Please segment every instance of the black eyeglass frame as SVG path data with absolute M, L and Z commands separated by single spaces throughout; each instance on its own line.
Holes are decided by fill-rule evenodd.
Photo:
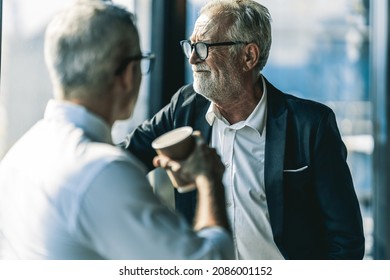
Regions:
M 125 69 L 130 62 L 145 59 L 149 60 L 150 62 L 149 68 L 148 68 L 146 73 L 141 73 L 144 75 L 145 75 L 151 72 L 153 67 L 153 63 L 155 59 L 155 54 L 153 53 L 141 53 L 141 54 L 133 56 L 125 57 L 127 58 L 123 59 L 121 63 L 118 67 L 114 73 L 116 74 L 114 75 L 118 75 L 122 74 Z
M 230 41 L 213 43 L 209 43 L 198 41 L 200 42 L 191 43 L 191 41 L 189 40 L 184 40 L 180 41 L 180 43 L 181 46 L 183 51 L 187 58 L 191 58 L 189 57 L 195 48 L 195 52 L 199 59 L 203 60 L 203 61 L 207 59 L 209 52 L 209 47 L 218 46 L 227 46 L 239 44 L 248 44 L 248 42 L 242 41 Z M 200 44 L 202 44 L 206 46 L 206 54 L 204 58 L 199 55 L 198 51 L 196 46 Z M 185 48 L 184 45 L 187 44 L 191 47 L 191 51 L 189 55 L 186 54 Z

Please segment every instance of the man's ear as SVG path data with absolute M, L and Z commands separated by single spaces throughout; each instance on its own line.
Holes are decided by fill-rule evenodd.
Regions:
M 250 43 L 246 45 L 244 51 L 245 51 L 244 56 L 245 54 L 244 69 L 246 71 L 248 71 L 252 69 L 257 65 L 259 61 L 260 51 L 259 47 L 254 43 Z
M 127 65 L 125 69 L 123 71 L 118 77 L 118 78 L 120 82 L 120 86 L 126 91 L 128 91 L 134 84 L 135 73 L 136 69 L 134 61 L 130 61 Z

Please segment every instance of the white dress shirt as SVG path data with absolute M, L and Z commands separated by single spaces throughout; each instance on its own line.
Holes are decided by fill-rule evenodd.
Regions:
M 215 147 L 225 165 L 226 169 L 223 180 L 225 188 L 228 218 L 232 228 L 235 247 L 236 259 L 284 259 L 274 242 L 269 217 L 264 184 L 264 162 L 266 131 L 266 112 L 267 94 L 264 79 L 263 81 L 263 96 L 251 115 L 245 120 L 232 125 L 221 115 L 213 103 L 206 114 L 206 119 L 212 128 L 211 146 Z
M 197 233 L 193 231 L 186 221 L 163 205 L 154 194 L 145 176 L 145 168 L 134 156 L 112 145 L 110 128 L 101 118 L 89 112 L 83 107 L 65 102 L 51 100 L 46 109 L 44 118 L 40 121 L 19 140 L 2 161 L 0 167 L 0 258 L 5 259 L 214 259 L 234 257 L 231 238 L 224 229 L 217 227 L 205 229 Z

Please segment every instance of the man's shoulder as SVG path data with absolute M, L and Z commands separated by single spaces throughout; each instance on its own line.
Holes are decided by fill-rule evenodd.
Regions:
M 116 146 L 110 144 L 94 142 L 90 142 L 89 145 L 88 152 L 84 156 L 85 160 L 86 158 L 89 163 L 99 164 L 97 165 L 105 166 L 110 165 L 114 163 L 117 164 L 126 165 L 130 168 L 138 169 L 144 173 L 145 169 L 144 165 L 132 154 L 128 151 L 120 148 Z
M 299 118 L 300 116 L 309 118 L 317 116 L 321 117 L 325 115 L 330 114 L 333 112 L 331 108 L 325 104 L 314 100 L 305 98 L 292 94 L 284 92 L 278 89 L 271 84 L 267 81 L 268 102 L 271 110 L 274 114 L 279 114 L 287 110 L 290 116 L 294 115 Z
M 295 96 L 290 94 L 285 94 L 286 105 L 289 117 L 292 120 L 294 120 L 301 125 L 305 125 L 309 124 L 316 125 L 320 124 L 324 120 L 335 115 L 332 109 L 323 103 L 313 100 Z
M 204 95 L 199 94 L 194 90 L 193 85 L 192 83 L 183 86 L 178 90 L 172 98 L 172 102 L 179 104 L 179 108 L 180 107 L 186 108 L 194 106 L 198 107 L 208 106 L 211 102 L 203 96 Z
M 179 94 L 186 96 L 190 96 L 195 95 L 197 94 L 194 89 L 192 83 L 184 85 L 178 90 Z
M 294 108 L 318 111 L 319 112 L 327 112 L 331 111 L 331 108 L 325 104 L 321 102 L 314 100 L 296 96 L 294 95 L 285 93 L 284 95 L 288 106 Z

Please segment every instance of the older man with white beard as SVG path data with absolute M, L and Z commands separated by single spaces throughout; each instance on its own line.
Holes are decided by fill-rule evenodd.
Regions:
M 208 2 L 201 10 L 190 39 L 181 41 L 182 48 L 192 67 L 194 83 L 183 87 L 172 97 L 172 101 L 152 118 L 141 125 L 122 144 L 141 159 L 151 170 L 154 153 L 150 146 L 151 141 L 166 131 L 180 126 L 189 125 L 195 129 L 200 130 L 211 146 L 215 147 L 226 167 L 224 177 L 225 197 L 229 221 L 232 228 L 237 259 L 362 259 L 364 254 L 364 239 L 361 215 L 350 172 L 346 160 L 347 152 L 338 130 L 334 114 L 331 109 L 322 104 L 283 93 L 268 82 L 261 72 L 267 61 L 271 44 L 271 28 L 269 12 L 263 5 L 251 0 L 217 0 Z M 175 207 L 184 213 L 188 220 L 192 220 L 197 193 L 182 194 L 175 192 Z

